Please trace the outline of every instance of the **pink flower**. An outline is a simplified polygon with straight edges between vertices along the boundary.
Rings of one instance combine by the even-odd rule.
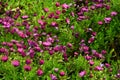
[[[65,18],[67,19],[65,20],[67,24],[70,24],[70,19],[69,18]]]
[[[98,24],[101,25],[104,23],[102,21],[98,21]]]
[[[61,11],[60,10],[56,10],[56,14],[59,15],[61,14]]]
[[[89,62],[90,66],[93,66],[94,65],[94,61],[90,60]]]
[[[23,17],[22,15],[22,19],[27,19],[28,17],[28,15],[24,15]]]
[[[91,7],[90,5],[90,9],[93,10],[96,8],[93,4]]]
[[[60,5],[59,1],[58,3],[57,1],[55,5],[57,6],[55,7],[57,7],[61,6]]]
[[[43,71],[40,69],[37,70],[37,75],[40,76],[44,75],[43,74]]]
[[[57,19],[60,17],[57,15],[55,15],[54,18]]]
[[[64,9],[68,9],[69,8],[69,4],[68,6],[65,2],[63,5],[62,3],[62,8]]]
[[[74,56],[78,56],[78,52],[74,52]]]
[[[52,22],[51,25],[53,27],[58,27],[58,24],[56,22]]]
[[[43,42],[43,44],[42,42],[43,46],[48,47],[53,44],[50,43],[52,42]]]
[[[105,6],[106,10],[110,10],[110,5],[107,5]]]
[[[67,47],[71,48],[73,46],[70,42],[69,44],[68,42]]]
[[[54,13],[52,11],[49,15],[48,13],[48,18],[53,18],[54,17]]]
[[[54,50],[49,50],[49,54],[52,55],[54,54]]]
[[[74,26],[73,25],[70,27],[73,31],[74,30]]]
[[[100,66],[97,66],[93,69],[97,71],[102,71],[104,69]]]
[[[24,67],[25,72],[26,71],[31,71],[32,68],[30,67],[32,66],[26,65]]]
[[[82,12],[88,12],[88,8],[84,7],[80,10],[82,10]]]
[[[97,32],[92,32],[92,36],[96,36]]]
[[[86,75],[86,71],[84,70],[85,71],[81,71],[79,74],[80,77],[84,77]]]
[[[76,13],[72,12],[70,13],[73,18],[75,15],[75,14]]]
[[[57,80],[57,77],[55,75],[51,74],[50,73],[51,80]]]
[[[40,60],[39,63],[41,65],[45,64],[44,63],[44,60]]]
[[[105,64],[105,65],[108,69],[110,66],[110,64],[106,63]]]
[[[105,18],[104,19],[105,23],[111,23],[109,22],[113,19],[111,17],[107,17]]]
[[[87,55],[86,57],[85,55],[85,59],[88,60],[92,59],[92,57]]]
[[[113,11],[112,13],[111,11],[111,16],[116,16],[117,14],[117,12]]]
[[[48,8],[44,8],[44,12],[49,12],[49,9]]]
[[[30,59],[26,59],[25,63],[26,61],[26,64],[31,64],[32,61]]]
[[[106,50],[102,50],[101,52],[103,55],[107,53],[107,51]]]
[[[65,74],[64,70],[63,72],[62,70],[60,73],[60,76],[64,76]]]
[[[83,46],[83,51],[85,52],[89,50],[89,47],[87,46]]]
[[[41,19],[44,19],[46,17],[42,16],[41,15]]]
[[[43,26],[47,23],[41,20],[38,20],[38,23],[42,26]]]
[[[1,59],[1,61],[6,62],[7,62],[8,58],[8,56],[2,56]]]
[[[20,65],[19,61],[18,60],[14,60],[11,62],[14,67],[16,67]]]
[[[90,37],[92,38],[89,38],[88,43],[90,43],[94,42],[95,38],[94,37]]]

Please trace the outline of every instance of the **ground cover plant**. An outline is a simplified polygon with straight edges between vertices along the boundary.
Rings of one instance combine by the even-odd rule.
[[[13,0],[1,0],[0,3],[0,80],[119,80],[120,78],[120,19],[120,0],[17,0],[19,1]]]

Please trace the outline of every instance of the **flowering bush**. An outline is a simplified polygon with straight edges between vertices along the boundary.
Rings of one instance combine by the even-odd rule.
[[[92,1],[86,0],[73,0],[75,1],[69,0],[63,1],[57,0],[51,1],[53,0],[42,1],[44,0],[33,1],[29,0],[25,0],[14,2],[14,0],[6,1],[0,1],[0,38],[1,36],[0,43],[0,79],[10,80],[14,79],[15,80],[46,80],[86,80],[90,79],[95,80],[103,79],[108,80],[114,80],[120,78],[120,56],[119,51],[120,40],[119,36],[120,30],[119,26],[120,26],[119,22],[120,14],[119,16],[120,11],[119,4],[113,0],[90,0]]]

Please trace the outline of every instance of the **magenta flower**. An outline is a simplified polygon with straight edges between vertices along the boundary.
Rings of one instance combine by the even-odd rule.
[[[81,71],[79,74],[80,77],[84,77],[86,75],[86,71],[84,70],[85,71]]]
[[[31,64],[32,61],[30,59],[26,59],[25,63],[26,61],[26,64]]]
[[[44,12],[49,12],[49,9],[48,8],[44,8]]]
[[[7,46],[12,47],[13,47],[13,43],[8,42],[7,45]]]
[[[20,64],[18,60],[14,60],[10,63],[15,67],[16,67],[20,65]]]
[[[88,8],[84,7],[80,10],[82,10],[82,12],[88,12]]]
[[[23,17],[22,15],[22,19],[27,19],[28,17],[28,15],[24,15]]]
[[[22,38],[28,37],[26,35],[26,33],[25,35],[23,31],[18,31],[17,34]]]
[[[87,60],[91,60],[92,58],[93,57],[86,55],[88,56],[85,56],[86,61]]]
[[[24,49],[23,48],[19,48],[16,50],[20,53],[24,52]]]
[[[65,20],[67,24],[70,24],[70,19],[69,18],[65,18],[67,19]]]
[[[102,8],[103,6],[103,4],[101,3],[97,4],[94,6],[97,8]]]
[[[107,5],[105,6],[106,10],[110,10],[110,5]]]
[[[64,9],[60,12],[65,13],[67,11]]]
[[[61,75],[59,76],[64,76],[65,74],[64,70],[63,72],[62,70],[59,74]]]
[[[67,47],[71,48],[73,46],[70,42],[69,44],[68,42]]]
[[[37,75],[40,76],[44,75],[43,74],[43,71],[40,69],[37,70]]]
[[[113,19],[111,17],[107,17],[105,18],[104,19],[105,23],[111,23],[109,22]]]
[[[74,30],[74,26],[73,25],[70,27],[73,31]]]
[[[7,62],[8,58],[8,56],[2,56],[1,59],[1,61],[6,62]]]
[[[89,47],[87,46],[83,46],[83,51],[85,52],[89,50]]]
[[[54,16],[54,12],[50,12],[52,13],[48,14],[48,18],[53,18]]]
[[[40,52],[43,50],[39,47],[35,47],[35,49],[34,47],[35,51]]]
[[[92,10],[94,10],[96,8],[93,4],[90,8]]]
[[[59,7],[61,5],[59,4],[61,3],[57,2],[55,3],[56,7]]]
[[[25,71],[31,71],[31,69],[32,69],[30,65],[25,65],[24,68]]]
[[[105,64],[105,65],[108,69],[110,66],[110,64],[106,63]]]
[[[113,11],[112,13],[111,11],[111,16],[116,16],[117,14],[117,12]]]
[[[94,37],[90,37],[92,38],[89,38],[88,43],[90,43],[94,42],[95,38]]]
[[[97,66],[93,69],[96,71],[102,71],[104,69],[100,66]]]
[[[68,6],[65,2],[63,5],[62,3],[62,8],[64,9],[68,9],[69,8],[69,4]]]
[[[98,24],[101,25],[104,23],[102,21],[98,21]]]
[[[78,56],[78,52],[74,52],[74,56]]]
[[[49,54],[52,55],[54,54],[54,50],[49,50]]]
[[[53,44],[50,43],[52,42],[43,42],[43,44],[42,42],[43,46],[48,47]]]
[[[72,12],[69,14],[73,17],[76,15],[74,14],[76,13]]]
[[[101,52],[103,55],[107,53],[107,51],[106,50],[102,50]]]
[[[46,24],[44,21],[40,20],[38,20],[38,22],[41,26],[45,26]]]
[[[54,74],[50,74],[51,80],[57,80],[57,78]]]
[[[22,44],[16,42],[15,44],[16,44],[17,48],[20,48],[21,49],[23,46]],[[20,51],[21,51],[21,50]]]
[[[52,22],[51,25],[53,27],[58,27],[58,24],[56,22]]]
[[[54,18],[57,19],[60,17],[57,15],[55,15]]]
[[[42,21],[45,17],[43,16],[41,16]]]
[[[89,62],[90,66],[93,66],[94,65],[94,61],[90,60]]]
[[[92,36],[96,36],[97,34],[97,32],[92,32]]]
[[[59,15],[61,14],[61,11],[60,10],[56,10],[56,14]]]
[[[45,64],[44,63],[44,60],[40,60],[39,63],[41,65]]]

